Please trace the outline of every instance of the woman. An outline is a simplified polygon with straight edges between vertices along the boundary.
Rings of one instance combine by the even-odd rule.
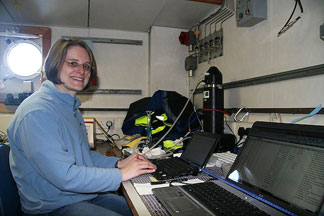
[[[18,108],[9,125],[7,132],[11,146],[10,161],[11,170],[18,188],[23,212],[27,215],[67,215],[71,216],[102,215],[132,215],[124,198],[112,193],[118,189],[122,181],[126,181],[142,174],[155,172],[156,167],[142,156],[135,154],[123,160],[116,157],[107,157],[97,152],[90,151],[88,143],[84,121],[78,108],[81,104],[79,99],[75,96],[77,92],[87,88],[91,80],[96,76],[97,70],[96,62],[92,52],[84,41],[78,40],[68,40],[60,39],[52,47],[46,59],[44,69],[47,80],[43,82],[41,88],[25,100]]]

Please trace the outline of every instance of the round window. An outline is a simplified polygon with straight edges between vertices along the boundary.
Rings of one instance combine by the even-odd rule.
[[[8,48],[5,57],[5,63],[14,74],[17,78],[26,80],[27,79],[32,79],[40,75],[40,71],[42,63],[42,54],[40,49],[37,44],[30,41],[18,41],[11,44]]]

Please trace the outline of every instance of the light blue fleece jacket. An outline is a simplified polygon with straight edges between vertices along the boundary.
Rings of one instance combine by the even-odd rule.
[[[8,127],[7,132],[11,147],[10,158],[10,165],[13,176],[17,184],[23,211],[32,214],[40,214],[50,212],[60,207],[84,200],[88,200],[96,197],[99,192],[115,191],[119,188],[122,177],[119,169],[114,168],[115,163],[120,159],[116,157],[107,157],[97,152],[90,151],[84,122],[81,114],[78,108],[81,104],[79,99],[72,95],[58,91],[51,81],[45,81],[42,85],[40,89],[27,98],[17,109]]]

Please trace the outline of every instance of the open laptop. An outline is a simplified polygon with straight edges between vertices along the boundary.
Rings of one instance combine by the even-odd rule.
[[[229,192],[236,197],[242,199],[264,212],[256,215],[324,215],[323,199],[324,193],[324,126],[262,122],[256,122],[252,127],[243,147],[233,164],[228,174],[225,179],[215,176],[218,180],[211,182],[200,183],[203,185],[210,184],[219,186],[226,191],[213,194],[218,197]],[[230,203],[234,198],[222,198],[225,204],[214,206],[216,201],[206,206],[186,189],[187,185],[182,186],[159,188],[153,189],[153,193],[168,211],[172,215],[215,215],[215,209],[222,210],[226,203]],[[238,206],[234,205],[230,211],[232,213],[237,210]]]
[[[220,136],[215,134],[200,132],[196,131],[192,136],[189,142],[180,157],[176,157],[165,159],[157,160],[152,162],[157,166],[156,170],[153,174],[154,177],[159,180],[171,179],[183,176],[193,175],[197,175],[200,167],[204,167],[208,161],[209,158],[216,148],[219,140]]]

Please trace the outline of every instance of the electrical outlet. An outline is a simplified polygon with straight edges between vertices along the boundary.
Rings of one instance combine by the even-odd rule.
[[[113,118],[112,120],[107,120],[105,123],[105,127],[107,127],[107,129],[112,130],[114,130],[115,123],[113,122],[115,122]]]

